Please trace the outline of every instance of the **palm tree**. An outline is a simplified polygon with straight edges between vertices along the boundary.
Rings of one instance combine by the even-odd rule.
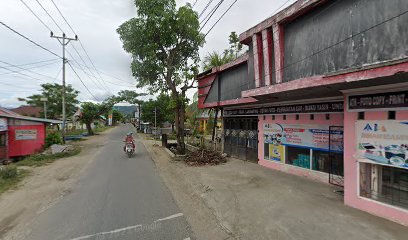
[[[229,53],[231,52],[227,50],[221,54],[215,51],[213,53],[209,53],[204,59],[204,71],[212,69],[212,68],[221,66],[227,63],[232,61],[235,58],[233,54]]]

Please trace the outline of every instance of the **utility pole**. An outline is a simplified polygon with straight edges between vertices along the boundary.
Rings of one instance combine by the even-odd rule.
[[[46,102],[49,100],[45,97],[44,97],[39,100],[43,101],[44,105],[44,118],[47,119],[47,107]]]
[[[62,79],[62,113],[63,117],[62,132],[62,139],[64,144],[65,144],[66,126],[66,108],[65,89],[65,64],[67,63],[67,59],[65,57],[65,48],[69,43],[71,41],[77,41],[79,36],[75,35],[75,38],[67,38],[64,32],[61,38],[61,36],[54,36],[53,32],[51,32],[51,38],[55,38],[59,41],[62,46],[63,61],[63,65],[62,72],[63,70]]]

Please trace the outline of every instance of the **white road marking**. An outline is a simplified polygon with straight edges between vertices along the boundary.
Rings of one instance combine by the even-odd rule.
[[[105,232],[102,232],[94,234],[83,236],[71,239],[72,240],[82,240],[91,238],[97,236],[108,235],[115,234],[126,231],[137,229],[139,228],[143,228],[143,225],[139,224],[138,225],[130,226],[114,230]],[[155,220],[154,223],[169,220],[183,216],[183,213],[178,213],[167,217]],[[190,238],[187,238],[183,240],[190,240]]]
[[[173,215],[172,215],[165,218],[159,219],[154,222],[158,222],[168,220],[179,217],[183,216],[183,213],[178,213]]]

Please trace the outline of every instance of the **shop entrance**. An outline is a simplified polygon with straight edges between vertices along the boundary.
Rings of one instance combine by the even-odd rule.
[[[329,183],[337,186],[344,187],[344,161],[343,154],[337,151],[333,151],[333,149],[341,147],[339,149],[344,150],[344,126],[329,126],[329,160],[330,164],[329,171]]]
[[[252,118],[225,118],[224,123],[224,152],[233,157],[241,159],[246,160],[257,162],[258,160],[258,120],[257,116]]]

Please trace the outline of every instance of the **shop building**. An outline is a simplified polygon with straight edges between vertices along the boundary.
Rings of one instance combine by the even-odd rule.
[[[373,0],[339,0],[335,1],[317,0],[300,0],[240,35],[240,41],[250,49],[247,53],[229,64],[210,70],[199,75],[199,108],[214,108],[222,110],[224,137],[224,152],[241,159],[252,160],[263,166],[333,184],[344,188],[344,202],[348,205],[403,224],[408,225],[408,34],[408,2],[404,0],[389,1]]]
[[[29,117],[23,116],[9,110],[0,107],[0,160],[25,156],[40,152],[43,148],[45,143],[46,129],[47,124],[61,124],[61,121]]]

